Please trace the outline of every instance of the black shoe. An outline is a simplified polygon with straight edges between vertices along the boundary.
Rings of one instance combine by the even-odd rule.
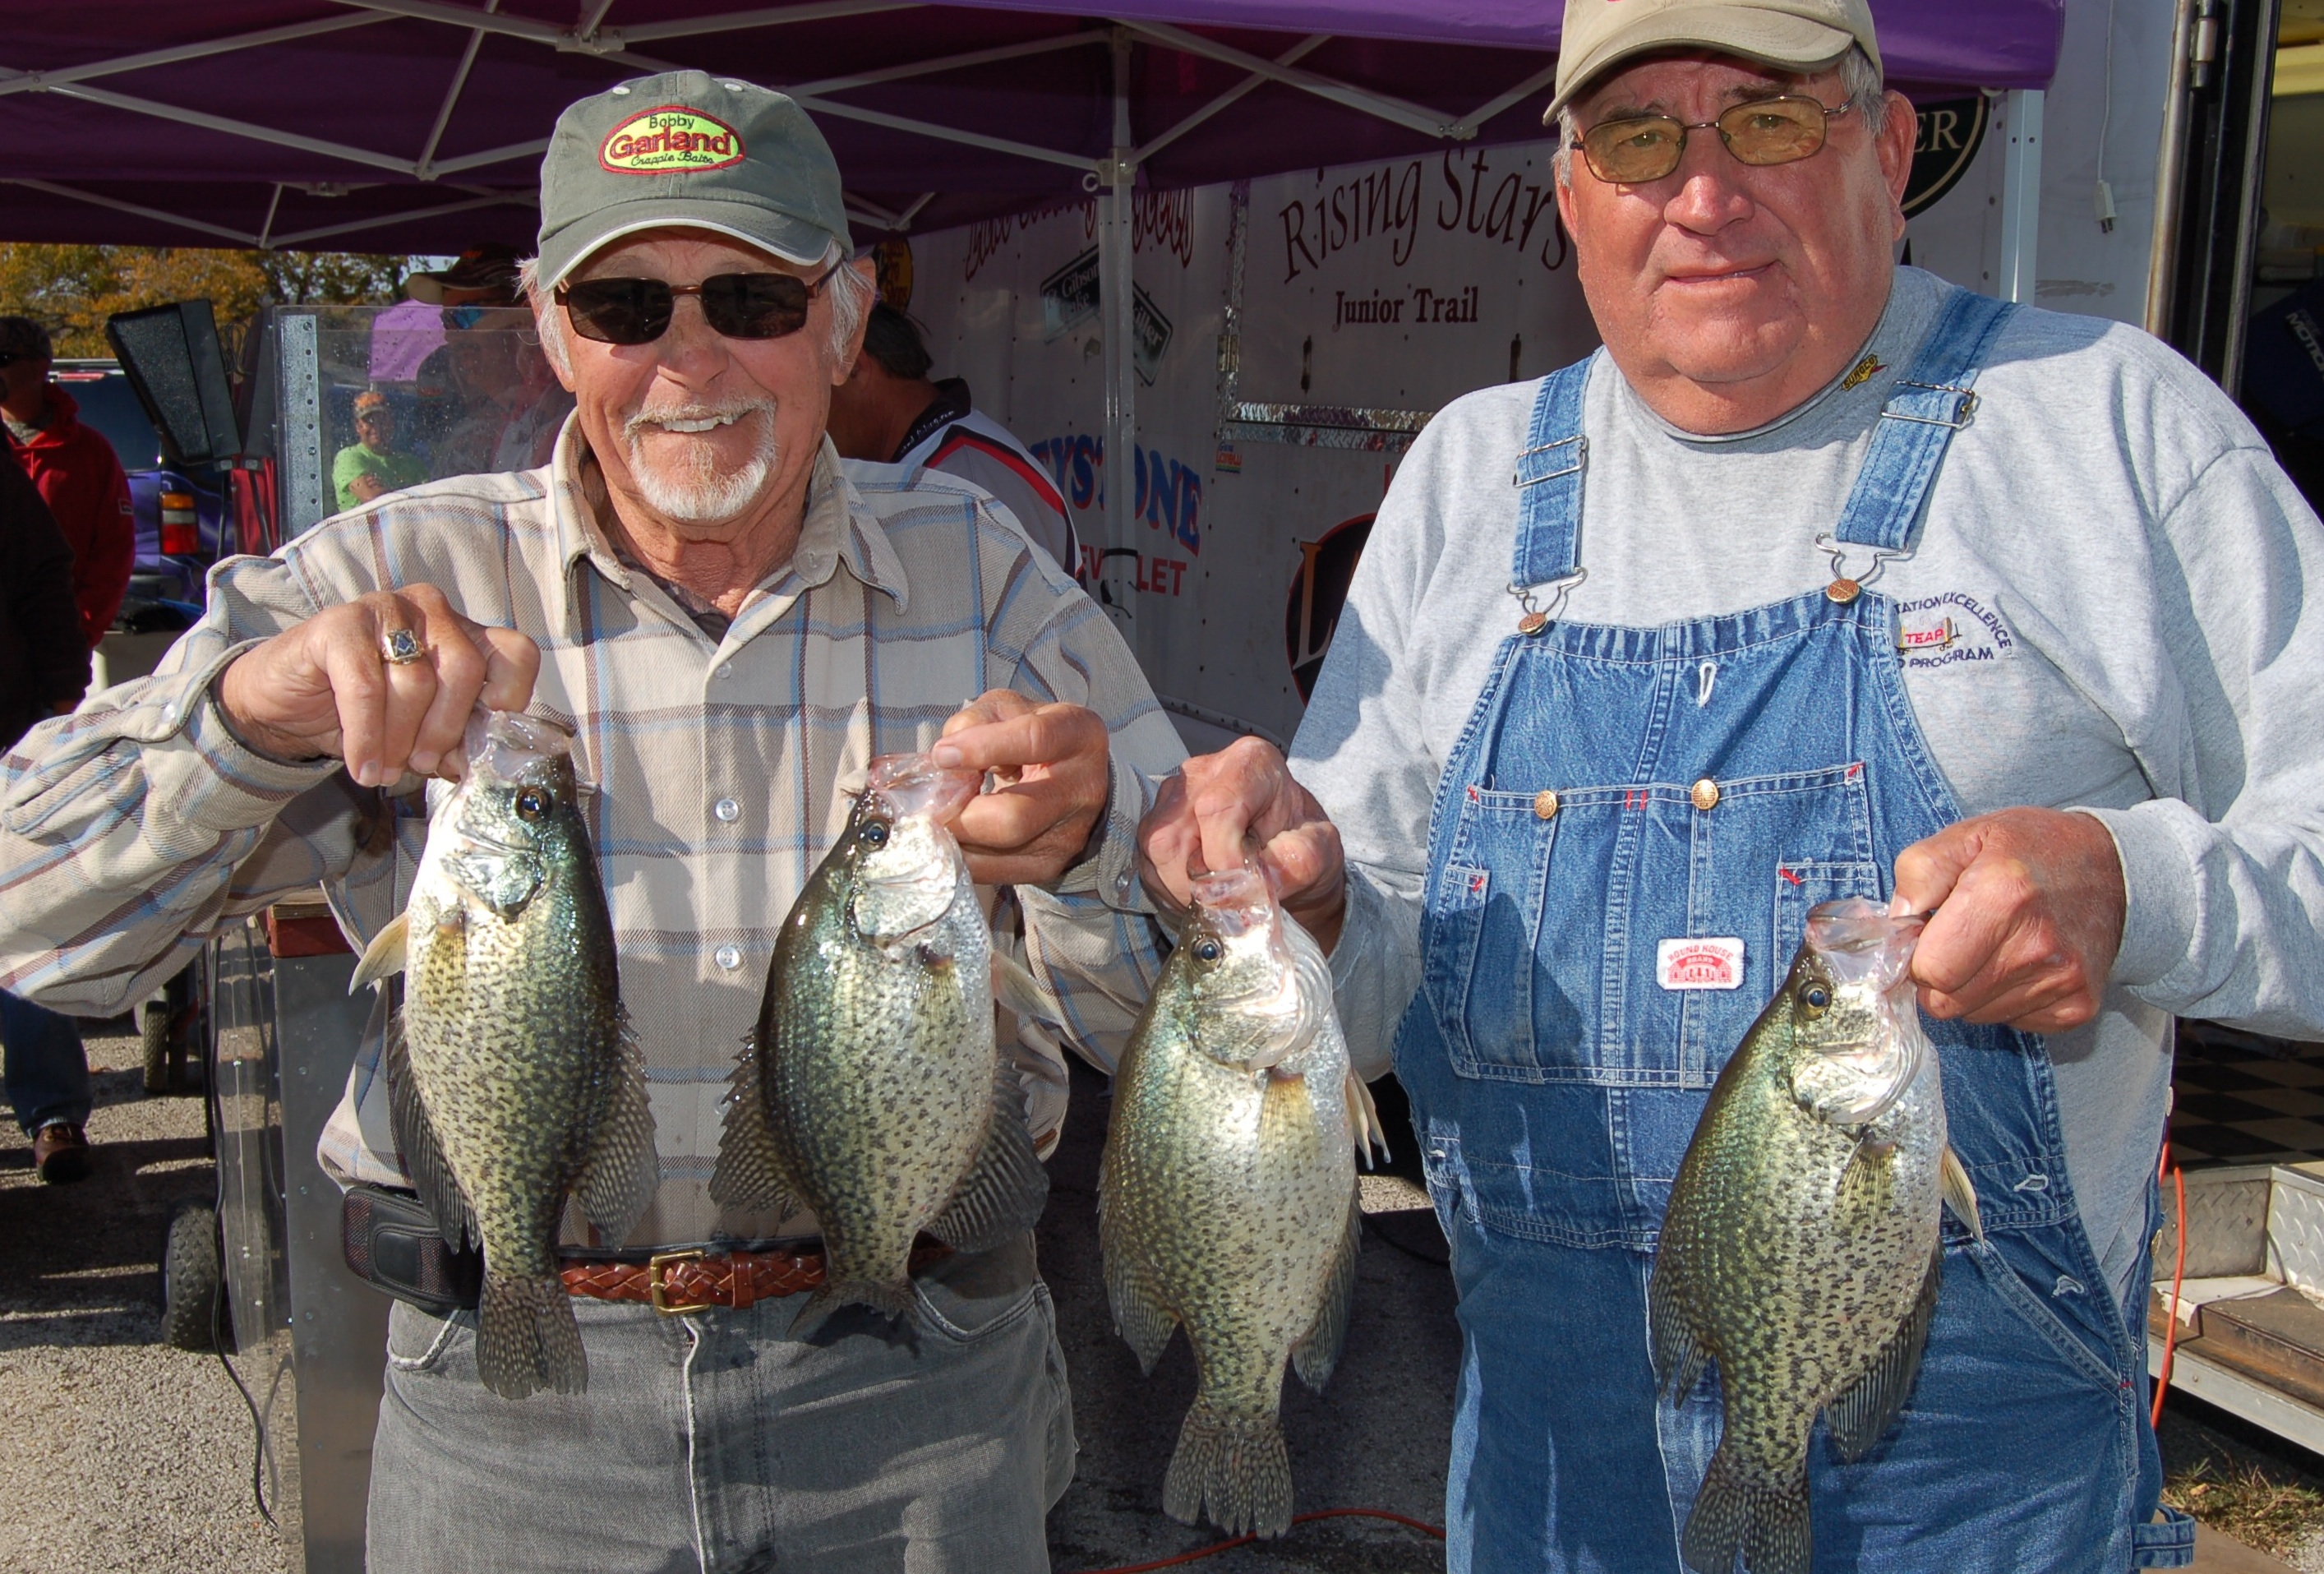
[[[78,1181],[87,1177],[91,1169],[91,1148],[79,1125],[57,1121],[43,1126],[34,1137],[33,1151],[36,1168],[42,1181],[55,1185]]]

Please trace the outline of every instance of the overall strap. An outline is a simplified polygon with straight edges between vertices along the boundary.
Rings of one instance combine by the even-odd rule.
[[[1583,394],[1593,356],[1553,373],[1542,381],[1533,409],[1526,446],[1517,458],[1513,481],[1520,503],[1511,579],[1511,592],[1521,597],[1536,588],[1573,579],[1578,570],[1577,551],[1588,442],[1582,432]]]
[[[1966,290],[1955,290],[1912,365],[1894,385],[1877,423],[1869,449],[1834,534],[1839,542],[1872,547],[1877,557],[1903,551],[1926,492],[1938,471],[1953,434],[1968,423],[1978,400],[1970,387],[1991,344],[2016,307]]]

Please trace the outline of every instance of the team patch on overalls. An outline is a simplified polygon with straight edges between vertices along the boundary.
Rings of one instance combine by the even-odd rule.
[[[601,144],[600,164],[610,172],[630,174],[691,173],[717,169],[741,162],[744,155],[742,139],[732,127],[698,111],[674,105],[645,110],[619,125]]]
[[[1732,990],[1739,987],[1743,980],[1744,942],[1738,937],[1695,937],[1663,940],[1657,947],[1657,980],[1665,990]]]

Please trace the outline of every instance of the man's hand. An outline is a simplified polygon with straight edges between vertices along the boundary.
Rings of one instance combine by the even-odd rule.
[[[1896,863],[1896,900],[1908,912],[1934,912],[1917,946],[1911,969],[1923,1007],[1937,1018],[2005,1024],[2031,1032],[2057,1032],[2082,1026],[2095,1017],[2122,937],[2126,896],[2117,851],[2106,827],[2088,815],[2019,807],[1967,819],[1904,850]]]
[[[965,856],[973,878],[980,884],[1051,884],[1082,856],[1108,805],[1111,789],[1110,741],[1105,726],[1093,711],[1065,703],[1039,704],[1012,690],[994,690],[982,695],[949,718],[932,755],[938,766],[991,771],[996,789],[968,801],[951,828]]]
[[[286,761],[337,755],[359,784],[371,787],[394,781],[407,770],[431,774],[458,749],[474,707],[514,711],[529,702],[541,658],[533,640],[512,629],[483,627],[456,612],[439,589],[422,585],[371,594],[326,610],[236,657],[217,684],[217,701],[233,733],[258,752]],[[409,630],[424,653],[420,660],[399,664],[386,661],[385,639],[397,630]]]
[[[1345,911],[1344,863],[1340,836],[1315,799],[1291,776],[1282,754],[1266,743],[1246,736],[1217,754],[1189,759],[1178,773],[1166,781],[1139,829],[1141,875],[1155,902],[1183,912],[1190,904],[1192,872],[1230,870],[1253,860],[1272,877],[1283,907],[1311,932],[1327,952],[1336,944]]]

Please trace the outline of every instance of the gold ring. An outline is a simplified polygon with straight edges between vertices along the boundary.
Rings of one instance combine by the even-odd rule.
[[[423,659],[429,653],[410,628],[398,628],[385,632],[382,641],[383,659],[391,664],[409,664]]]

